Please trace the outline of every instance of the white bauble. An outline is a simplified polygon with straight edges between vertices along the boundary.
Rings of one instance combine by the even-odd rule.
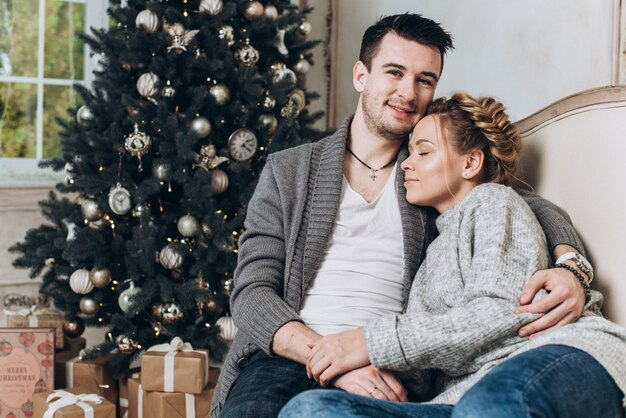
[[[159,77],[155,74],[151,72],[145,73],[140,76],[137,82],[137,89],[140,95],[144,97],[149,98],[157,95],[158,91],[158,84],[160,81]]]
[[[228,315],[217,319],[216,323],[220,328],[220,335],[224,340],[229,341],[234,340],[238,330],[236,326],[232,317]]]
[[[157,14],[150,10],[146,9],[138,13],[135,21],[136,27],[140,28],[140,27],[144,29],[147,33],[152,33],[156,32],[159,27],[160,23]]]
[[[223,9],[223,0],[201,0],[199,7],[199,11],[202,12],[208,13],[212,15],[216,15],[220,13]]]
[[[183,261],[183,255],[178,251],[175,248],[172,244],[169,244],[159,251],[159,261],[162,266],[170,270],[174,270],[178,268],[182,265]]]
[[[70,286],[75,293],[80,294],[87,294],[92,291],[94,287],[93,283],[89,279],[89,271],[85,269],[78,269],[71,274],[69,281]]]
[[[223,193],[227,189],[229,182],[228,175],[223,171],[219,169],[212,170],[212,177],[211,186],[214,193],[218,194]]]

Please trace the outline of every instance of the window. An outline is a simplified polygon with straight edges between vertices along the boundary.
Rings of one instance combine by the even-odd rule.
[[[85,46],[76,34],[87,31],[89,27],[103,27],[108,25],[107,0],[0,0],[0,184],[54,183],[62,178],[62,174],[40,169],[36,166],[39,160],[60,155],[60,127],[56,121],[57,117],[68,119],[67,109],[75,104],[80,98],[71,87],[76,81],[90,83],[95,64]]]

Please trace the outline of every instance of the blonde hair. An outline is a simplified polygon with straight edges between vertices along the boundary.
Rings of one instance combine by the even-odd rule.
[[[485,156],[483,166],[482,181],[487,182],[492,182],[509,185],[515,177],[519,162],[519,154],[522,148],[522,142],[516,127],[509,120],[503,104],[490,97],[481,97],[475,98],[465,93],[455,93],[450,99],[440,98],[432,102],[426,113],[439,116],[448,141],[458,154],[464,154],[477,150],[482,150]]]

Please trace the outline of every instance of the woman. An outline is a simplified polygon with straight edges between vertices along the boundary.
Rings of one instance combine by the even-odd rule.
[[[602,318],[599,311],[602,296],[593,291],[582,318],[577,322],[530,339],[517,336],[516,329],[537,317],[530,314],[513,313],[525,282],[535,271],[549,267],[550,260],[542,230],[526,203],[508,186],[514,178],[522,141],[505,113],[503,106],[492,98],[474,98],[465,94],[455,94],[450,100],[440,99],[432,103],[427,116],[417,123],[409,143],[410,157],[402,163],[407,199],[411,204],[433,206],[440,214],[436,224],[440,235],[430,246],[413,284],[406,313],[382,318],[354,331],[326,336],[313,345],[307,364],[307,371],[323,385],[347,371],[370,364],[396,372],[417,400],[430,400],[428,404],[391,402],[373,398],[392,399],[398,394],[375,393],[380,390],[373,381],[369,398],[334,390],[319,390],[306,392],[293,399],[281,412],[281,417],[373,416],[476,417],[524,416],[624,417],[623,398],[626,387],[626,330]],[[586,287],[584,276],[570,265],[556,264],[575,273]]]

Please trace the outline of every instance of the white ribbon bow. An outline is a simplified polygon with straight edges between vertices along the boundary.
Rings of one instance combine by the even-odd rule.
[[[98,404],[102,403],[102,398],[96,394],[82,394],[76,395],[63,390],[54,390],[48,397],[46,401],[49,405],[47,411],[44,413],[43,418],[53,418],[56,411],[67,406],[76,405],[83,409],[85,418],[94,418],[94,411],[92,407],[84,402],[89,402],[94,404]]]
[[[174,392],[174,358],[178,352],[189,352],[194,350],[190,343],[185,342],[179,337],[174,337],[170,343],[165,343],[152,346],[147,351],[165,352],[167,353],[164,358],[164,392]]]

